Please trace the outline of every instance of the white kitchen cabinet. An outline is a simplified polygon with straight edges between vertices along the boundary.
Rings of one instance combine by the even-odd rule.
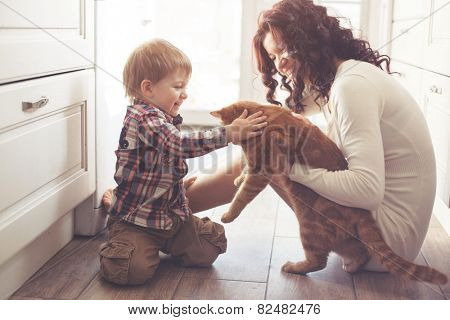
[[[95,78],[93,70],[86,70],[0,86],[0,98],[3,110],[0,122],[0,173],[0,195],[0,266],[30,243],[65,214],[95,191],[95,106],[94,88]],[[49,100],[45,106],[28,110],[23,109],[27,102],[39,100],[43,96]]]
[[[96,171],[95,152],[95,83],[94,60],[94,0],[2,0],[0,4],[0,99],[2,110],[0,121],[0,298],[8,297],[74,236],[74,208],[95,192]]]
[[[450,0],[394,0],[393,13],[391,55],[393,59],[393,70],[401,73],[399,80],[405,85],[421,106],[427,121],[431,136],[436,158],[437,180],[436,200],[433,212],[446,230],[450,236],[450,58]]]
[[[395,60],[409,64],[444,75],[450,75],[450,0],[416,0],[418,1],[394,0],[392,31],[391,55]]]
[[[0,84],[25,79],[94,66],[94,0],[38,0],[34,1],[24,0],[2,0],[0,4]]]
[[[436,194],[446,207],[450,209],[450,118],[450,78],[442,76],[436,75],[430,72],[424,72],[423,83],[424,105],[424,109],[427,121],[430,131],[436,156],[437,172],[437,189]]]
[[[427,21],[428,32],[425,41],[423,65],[424,69],[433,71],[448,76],[450,75],[450,0],[434,0],[430,2],[429,9],[429,18]]]

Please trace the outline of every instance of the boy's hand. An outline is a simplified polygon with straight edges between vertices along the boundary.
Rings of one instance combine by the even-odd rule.
[[[291,112],[292,116],[293,116],[299,119],[303,120],[304,118],[304,116],[300,114],[293,112]]]
[[[244,112],[229,125],[225,126],[227,138],[227,141],[237,144],[241,141],[246,140],[250,138],[258,136],[262,133],[261,129],[267,125],[267,122],[263,122],[268,116],[261,116],[264,112],[259,111],[247,117],[248,111],[244,109]]]
[[[183,183],[184,187],[186,190],[194,183],[197,178],[197,176],[193,176],[191,177],[190,177],[184,180]]]

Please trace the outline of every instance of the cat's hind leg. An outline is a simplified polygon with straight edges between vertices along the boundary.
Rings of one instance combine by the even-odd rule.
[[[334,251],[341,256],[342,260],[342,266],[343,270],[349,273],[355,273],[369,261],[370,257],[367,249],[363,243],[358,239],[353,238],[351,239],[347,239],[340,243],[338,247]]]
[[[306,274],[310,272],[318,271],[323,269],[327,266],[328,253],[321,253],[309,251],[305,251],[306,260],[301,261],[297,262],[293,262],[287,261],[282,267],[282,271],[290,273],[302,274]]]

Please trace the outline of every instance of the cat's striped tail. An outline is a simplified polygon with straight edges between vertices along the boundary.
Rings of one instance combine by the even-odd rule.
[[[421,266],[407,261],[393,252],[391,248],[387,244],[382,237],[381,233],[378,228],[375,221],[369,213],[358,223],[357,231],[359,237],[367,247],[371,255],[375,258],[392,273],[401,277],[416,280],[420,280],[440,285],[446,284],[448,280],[446,275],[433,268],[426,266]]]

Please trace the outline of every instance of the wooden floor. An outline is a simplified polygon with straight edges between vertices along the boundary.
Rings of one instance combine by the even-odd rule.
[[[228,252],[220,256],[211,268],[184,268],[176,265],[169,256],[163,256],[161,264],[154,278],[145,285],[133,287],[124,287],[113,285],[101,279],[99,273],[98,246],[107,239],[105,231],[95,238],[85,237],[77,237],[36,273],[28,282],[15,292],[11,299],[238,299],[416,299],[448,299],[450,295],[450,284],[439,286],[411,281],[404,281],[385,273],[362,272],[352,276],[341,269],[340,258],[332,254],[326,269],[306,276],[288,274],[281,272],[281,266],[288,260],[294,261],[301,259],[303,254],[298,236],[298,226],[294,215],[284,202],[280,200],[271,188],[266,188],[245,210],[235,222],[226,226],[228,241]],[[450,239],[436,220],[433,219],[422,251],[416,262],[420,264],[429,264],[444,272],[450,277]],[[218,222],[226,206],[200,213]]]

